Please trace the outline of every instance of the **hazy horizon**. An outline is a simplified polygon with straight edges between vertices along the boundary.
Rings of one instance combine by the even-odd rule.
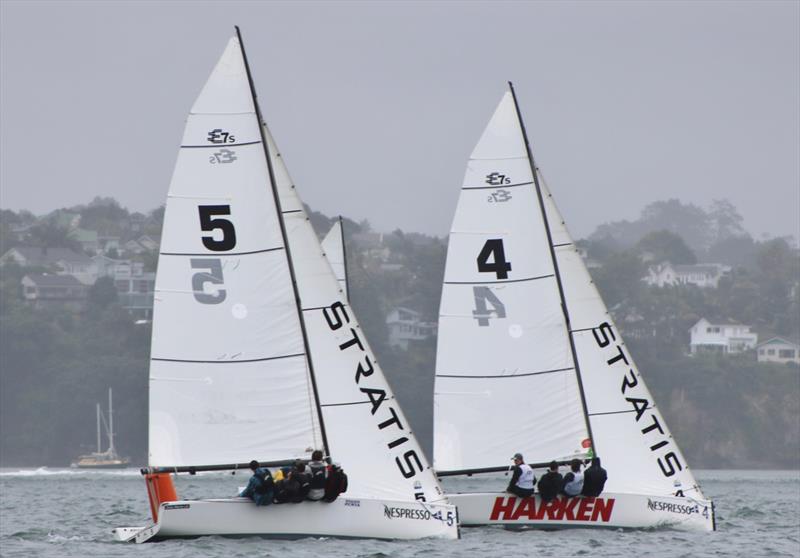
[[[467,159],[510,79],[514,81],[536,158],[575,237],[586,237],[601,223],[637,218],[645,204],[672,198],[707,208],[713,199],[728,198],[740,211],[753,237],[800,235],[800,3],[794,2],[430,2],[267,2],[58,2],[6,0],[0,4],[0,207],[37,213],[88,202],[96,195],[113,197],[132,211],[148,211],[164,203],[187,113],[237,24],[241,26],[262,108],[305,203],[317,211],[368,220],[377,231],[404,230],[444,236],[449,229]]]

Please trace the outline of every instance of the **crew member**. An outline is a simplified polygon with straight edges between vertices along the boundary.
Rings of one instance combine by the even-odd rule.
[[[571,459],[570,466],[571,470],[564,476],[564,483],[562,492],[568,496],[575,496],[580,495],[583,487],[584,477],[583,473],[581,471],[581,463],[579,459]]]
[[[536,481],[533,469],[525,463],[523,457],[520,453],[516,453],[512,459],[514,463],[513,470],[513,474],[506,491],[521,497],[529,497],[533,495],[534,491],[534,485]]]
[[[585,496],[598,496],[602,493],[607,477],[606,469],[602,468],[600,458],[596,456],[592,459],[590,467],[587,468],[584,473],[584,479],[582,493]]]
[[[554,500],[561,490],[563,485],[563,478],[558,469],[558,463],[554,460],[549,465],[549,469],[538,482],[539,493],[542,500],[546,502]]]
[[[260,468],[258,460],[252,460],[249,465],[253,473],[246,488],[238,496],[251,498],[257,506],[268,505],[273,502],[273,480],[270,471],[266,468]]]

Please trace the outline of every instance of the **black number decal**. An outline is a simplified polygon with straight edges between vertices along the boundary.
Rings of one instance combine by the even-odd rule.
[[[497,279],[508,279],[508,273],[512,268],[510,262],[506,262],[504,248],[502,239],[490,239],[486,241],[477,258],[478,272],[489,272],[496,273]],[[488,262],[490,257],[493,257],[493,263]]]
[[[212,236],[202,236],[203,245],[208,249],[214,251],[227,251],[233,249],[236,244],[236,237],[234,225],[230,220],[219,218],[213,218],[217,215],[230,215],[230,205],[211,205],[209,206],[198,206],[201,230],[206,231],[212,231],[219,228],[222,232],[222,240],[217,240]]]
[[[201,269],[206,271],[195,273],[192,277],[192,287],[195,299],[202,304],[218,304],[223,302],[226,297],[226,289],[219,289],[214,293],[207,293],[205,290],[205,284],[210,283],[214,285],[223,285],[224,281],[221,260],[219,259],[193,259],[190,261],[192,269]]]
[[[473,310],[473,316],[478,322],[478,326],[488,326],[492,312],[499,318],[506,318],[506,313],[505,306],[489,288],[485,286],[474,286],[473,291],[475,303],[475,310]],[[487,303],[493,308],[489,310]]]

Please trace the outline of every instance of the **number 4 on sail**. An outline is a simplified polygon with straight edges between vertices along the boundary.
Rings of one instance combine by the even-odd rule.
[[[427,537],[458,538],[455,506],[449,505],[367,342],[313,230],[257,104],[238,28],[190,112],[167,200],[155,295],[149,389],[149,466],[145,470],[154,524],[148,527],[116,528],[117,540],[141,542],[206,535],[283,537],[321,536],[408,539]],[[258,506],[246,498],[179,500],[169,474],[246,468],[253,458],[263,466],[291,465],[297,459],[307,459],[315,448],[342,464],[350,482],[345,495],[333,501]]]
[[[564,497],[545,502],[538,496],[523,498],[510,494],[485,492],[451,494],[448,499],[458,507],[462,525],[506,524],[548,528],[563,526],[620,527],[652,527],[667,525],[683,529],[714,530],[714,507],[702,493],[608,313],[576,249],[553,200],[534,163],[512,87],[503,97],[471,156],[451,229],[440,310],[434,401],[434,466],[439,476],[507,471],[510,457],[520,451],[531,466],[542,467],[554,460],[562,464],[600,455],[609,476],[601,496]]]

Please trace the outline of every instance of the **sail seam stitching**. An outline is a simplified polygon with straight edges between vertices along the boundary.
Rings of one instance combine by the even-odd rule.
[[[436,377],[461,378],[473,378],[477,379],[496,378],[514,378],[538,375],[560,372],[574,370],[574,367],[569,367],[567,368],[555,369],[543,371],[520,374],[506,375],[486,375],[482,376],[462,375],[458,375],[436,374]]]
[[[219,148],[236,147],[260,144],[262,141],[253,141],[255,142],[235,143],[216,144],[208,145],[182,145],[179,147],[184,148],[194,149],[199,148],[201,149],[206,148]]]
[[[159,255],[172,256],[227,256],[225,257],[235,256],[249,255],[274,251],[283,250],[283,246],[278,247],[246,252],[237,252],[233,253],[229,252],[221,253],[212,252],[202,253],[176,253],[160,252]]]
[[[467,187],[465,186],[460,189],[464,190],[476,190],[495,189],[512,188],[521,186],[532,185],[533,181],[521,183],[516,184],[504,185],[487,186]]]
[[[216,364],[228,364],[243,363],[258,362],[291,358],[305,356],[305,353],[297,353],[299,354],[294,354],[256,359],[234,360],[223,361],[219,360],[198,360],[176,359],[153,357],[149,360],[154,361],[176,362],[193,363]]]
[[[546,275],[519,279],[510,280],[492,281],[445,281],[444,284],[465,284],[469,285],[488,284],[500,284],[531,281],[554,277],[554,274],[550,274]]]

